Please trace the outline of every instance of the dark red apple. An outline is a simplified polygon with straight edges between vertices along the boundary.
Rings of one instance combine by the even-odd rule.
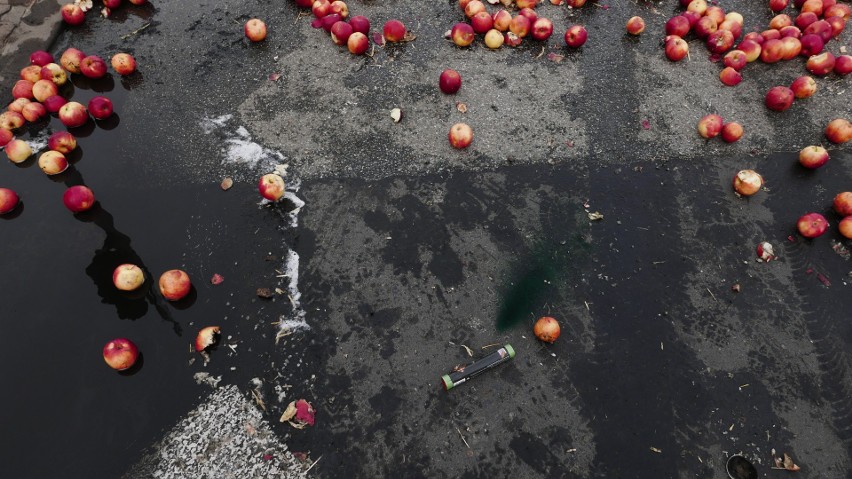
[[[76,185],[68,188],[63,195],[63,202],[67,209],[73,213],[77,213],[88,210],[95,204],[96,199],[91,189],[83,185]]]
[[[444,94],[454,94],[459,90],[462,84],[462,79],[460,75],[457,71],[450,69],[446,69],[440,74],[439,81],[439,87]]]
[[[774,111],[782,112],[785,111],[791,107],[795,96],[793,92],[790,88],[783,86],[776,86],[769,90],[765,97],[765,103],[768,108]]]

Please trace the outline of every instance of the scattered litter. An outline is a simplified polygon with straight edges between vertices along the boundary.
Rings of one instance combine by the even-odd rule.
[[[256,292],[257,296],[266,299],[272,298],[274,294],[273,293],[269,288],[258,288]]]
[[[645,119],[644,118],[641,122],[642,128],[645,130],[650,130],[651,128],[651,124],[649,120]]]
[[[93,8],[93,1],[91,0],[75,0],[75,4],[80,7],[80,8],[83,12],[87,12]]]
[[[774,250],[771,244],[767,242],[762,242],[757,245],[756,251],[758,258],[758,262],[768,262],[777,258],[774,254]]]
[[[547,59],[556,63],[560,63],[564,58],[564,55],[559,54],[552,52],[551,52],[547,54]]]
[[[225,191],[229,190],[233,185],[233,179],[229,177],[225,177],[222,181],[220,185],[221,189]]]
[[[515,352],[511,345],[507,344],[501,348],[485,357],[467,365],[457,365],[450,374],[443,375],[441,379],[445,390],[449,390],[488,370],[493,368],[510,360],[515,357]]]
[[[772,469],[778,469],[792,471],[799,471],[800,467],[793,462],[792,458],[788,454],[784,453],[783,457],[775,457],[773,452],[773,457],[775,465]]]
[[[211,278],[210,280],[211,284],[216,285],[220,284],[225,280],[222,276],[218,274],[214,274]]]
[[[315,411],[310,403],[303,399],[296,401],[290,402],[281,417],[279,422],[287,422],[295,428],[302,429],[307,426],[313,426],[315,422]]]
[[[372,39],[375,44],[380,46],[384,46],[385,44],[385,39],[384,37],[381,33],[375,32],[372,35]]]
[[[829,280],[826,276],[821,273],[817,273],[817,278],[821,283],[827,287],[831,287],[831,284]]]
[[[402,117],[402,113],[400,109],[399,108],[395,108],[390,111],[390,115],[394,122],[394,123],[398,123]]]
[[[193,375],[193,378],[198,385],[204,384],[208,385],[213,388],[216,388],[222,379],[221,375],[214,377],[210,373],[206,372],[198,372]]]
[[[832,249],[841,257],[846,260],[850,260],[850,252],[848,248],[847,248],[841,243],[835,240],[831,240]]]
[[[662,450],[658,448],[654,447],[650,447],[650,450],[655,453],[662,453]]]
[[[605,217],[599,212],[589,212],[588,215],[589,220],[594,221],[598,221],[603,219]]]
[[[256,404],[264,411],[266,411],[266,407],[264,402],[261,397],[259,392],[255,389],[251,389],[250,392],[251,390],[252,395],[255,400]]]
[[[731,287],[732,292],[736,293],[740,293],[741,291],[741,285],[738,283],[733,284]]]
[[[403,39],[400,41],[403,43],[411,42],[417,39],[416,35],[409,31],[407,31],[404,35]]]
[[[111,11],[108,7],[104,7],[101,11],[100,13],[102,17],[107,18],[110,16],[111,12]]]
[[[466,345],[462,345],[462,346],[470,357],[473,357],[473,353],[471,349],[467,346]]]
[[[274,82],[279,80],[280,79],[282,75],[280,73],[274,72],[276,73],[271,73],[268,78],[272,81]]]
[[[458,427],[456,427],[457,430],[462,440],[468,449],[470,449],[470,447],[467,441],[466,440]]]
[[[216,326],[209,326],[200,330],[195,341],[195,351],[201,352],[214,345],[217,343],[220,335],[220,327]]]
[[[468,109],[466,104],[465,104],[461,102],[457,102],[456,105],[457,110],[462,113],[466,113]]]

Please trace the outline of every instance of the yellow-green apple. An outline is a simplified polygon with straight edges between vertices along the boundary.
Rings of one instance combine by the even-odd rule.
[[[504,41],[504,36],[501,32],[496,29],[491,29],[486,33],[484,37],[484,41],[487,47],[491,49],[498,49],[503,45]]]
[[[143,270],[138,266],[134,264],[121,264],[115,268],[112,278],[113,283],[118,290],[125,291],[133,291],[142,286],[145,281],[145,276]]]
[[[30,65],[25,67],[20,70],[20,77],[22,80],[26,80],[34,83],[41,79],[41,67],[34,65]]]
[[[0,113],[0,127],[9,130],[14,130],[21,127],[25,124],[26,120],[20,112],[10,111],[12,110]]]
[[[49,80],[39,79],[33,86],[33,96],[37,102],[42,102],[49,97],[58,94],[58,87],[53,81]]]

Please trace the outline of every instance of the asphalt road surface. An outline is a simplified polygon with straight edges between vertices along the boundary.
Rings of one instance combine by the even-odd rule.
[[[818,94],[779,114],[763,107],[764,92],[804,74],[803,58],[775,65],[749,64],[738,87],[723,87],[702,43],[693,39],[689,61],[670,63],[658,42],[678,2],[596,2],[575,11],[546,2],[536,10],[556,24],[552,39],[489,52],[480,42],[460,50],[443,36],[462,15],[455,2],[350,1],[349,12],[368,16],[376,31],[388,18],[399,18],[417,37],[407,44],[376,46],[371,56],[354,57],[316,29],[292,2],[162,2],[118,9],[107,20],[90,11],[84,26],[64,30],[48,49],[57,56],[69,46],[107,58],[122,50],[137,57],[139,73],[91,81],[75,75],[66,94],[83,103],[101,94],[115,102],[115,117],[74,130],[81,144],[70,171],[48,180],[32,159],[22,165],[0,163],[0,184],[20,193],[24,207],[0,219],[2,317],[0,447],[5,477],[69,477],[438,477],[723,478],[726,458],[739,452],[755,464],[762,478],[786,474],[772,469],[772,453],[789,453],[800,467],[799,478],[852,477],[852,312],[850,242],[839,235],[830,202],[837,192],[852,190],[852,155],[847,147],[831,147],[829,164],[813,172],[795,162],[802,147],[822,143],[825,123],[852,111],[850,78],[820,77]],[[194,280],[191,298],[167,304],[155,291],[132,297],[115,294],[110,275],[117,263],[142,264],[152,284],[165,269],[184,268]],[[514,360],[447,393],[440,388],[440,376],[507,342],[518,352]],[[101,347],[113,337],[130,337],[141,347],[143,362],[129,374],[117,374],[102,363]],[[698,137],[694,124],[708,112],[744,124],[746,135],[735,145]],[[256,190],[257,177],[285,164],[289,196],[278,204],[263,203]],[[64,187],[84,182],[100,202],[92,212],[72,216],[61,204]],[[288,403],[304,397],[316,408],[316,424],[300,430],[278,420]],[[756,168],[766,179],[766,189],[748,199],[734,195],[730,178],[742,168]],[[808,241],[795,233],[796,218],[810,210],[825,214],[833,228],[821,238]],[[721,5],[744,14],[746,31],[764,29],[772,14],[762,3],[730,0]],[[205,358],[189,350],[198,328],[221,325],[223,342]],[[531,324],[543,314],[558,318],[563,334],[553,346],[536,341]],[[460,120],[474,128],[474,143],[463,152],[449,147],[446,131]],[[246,42],[241,25],[252,16],[266,20],[270,36],[258,45]],[[436,79],[445,67],[460,71],[464,86],[454,97],[439,92]],[[587,46],[568,52],[560,36],[574,22],[588,27]],[[18,135],[41,148],[48,132],[65,129],[55,117]],[[624,22],[641,14],[649,26],[639,38],[624,35]],[[763,240],[774,244],[777,261],[757,262],[754,247]],[[828,45],[835,55],[852,43],[848,30]],[[515,307],[514,325],[500,330],[496,318]],[[270,288],[274,298],[258,298],[257,288]],[[219,187],[225,176],[236,182],[228,192]],[[395,107],[404,113],[398,124],[388,114]]]

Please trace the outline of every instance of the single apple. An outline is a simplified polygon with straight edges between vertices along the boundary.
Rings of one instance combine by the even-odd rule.
[[[15,84],[12,89],[12,95],[14,99],[28,99],[28,100],[33,98],[33,89],[34,83],[27,80],[18,80]]]
[[[23,109],[27,104],[31,103],[31,100],[26,98],[17,98],[12,102],[8,105],[7,110],[13,112],[22,113]]]
[[[842,144],[852,140],[852,124],[849,120],[842,118],[837,118],[829,122],[824,132],[827,139],[833,143],[838,144]],[[7,153],[9,147],[7,145]]]
[[[50,63],[54,63],[54,57],[49,53],[42,50],[38,50],[31,53],[30,57],[30,64],[39,66],[41,67]]]
[[[829,224],[825,217],[818,213],[809,213],[800,217],[797,222],[797,229],[801,235],[807,238],[815,238],[823,234],[828,230]]]
[[[668,59],[675,62],[680,61],[688,55],[689,50],[687,42],[679,37],[673,36],[665,42],[665,54]]]
[[[467,18],[472,18],[478,13],[486,11],[486,7],[485,7],[484,3],[478,0],[472,0],[464,7],[464,12]]]
[[[462,79],[460,75],[457,71],[450,69],[446,69],[440,74],[439,81],[439,87],[442,92],[446,94],[454,94],[459,90],[462,84]]]
[[[77,145],[76,137],[67,131],[56,131],[48,138],[48,148],[66,155],[75,149]]]
[[[587,40],[587,30],[583,26],[577,25],[573,25],[566,30],[564,37],[565,43],[570,47],[574,48],[578,48],[583,46]]]
[[[451,30],[451,37],[453,42],[460,47],[467,47],[475,40],[475,34],[472,27],[468,23],[459,22],[454,25]]]
[[[144,284],[145,280],[145,276],[143,270],[138,266],[134,264],[121,264],[115,268],[112,277],[113,283],[118,290],[125,291],[132,291],[136,290]]]
[[[736,86],[741,82],[742,78],[741,73],[732,67],[725,67],[720,73],[719,77],[720,77],[721,82],[727,86]]]
[[[704,14],[704,15],[715,20],[717,24],[721,24],[725,19],[725,15],[724,10],[716,5],[713,5],[708,7]]]
[[[802,34],[800,29],[795,26],[788,26],[783,28],[779,31],[781,35],[781,38],[790,37],[801,38]]]
[[[183,271],[178,269],[174,269],[164,272],[159,279],[159,289],[164,298],[170,301],[176,301],[181,299],[188,295],[191,289],[191,283],[189,275]]]
[[[348,45],[348,40],[349,36],[353,33],[353,29],[349,23],[342,21],[338,21],[332,26],[331,33],[331,38],[333,42],[337,45]]]
[[[820,17],[823,13],[823,0],[807,0],[801,5],[800,11],[803,13],[811,12]]]
[[[340,15],[340,17],[344,19],[348,17],[349,13],[348,6],[344,1],[340,0],[336,0],[330,3],[330,14],[336,14]]]
[[[723,61],[724,65],[738,71],[745,67],[748,62],[745,52],[737,49],[736,50],[732,50],[725,54]]]
[[[804,167],[810,169],[816,169],[827,163],[829,159],[829,154],[827,150],[821,146],[816,145],[812,145],[801,150],[799,154],[799,163]]]
[[[50,80],[58,86],[64,85],[67,81],[67,73],[61,66],[55,63],[49,63],[42,67],[41,74],[41,79]]]
[[[19,198],[15,191],[7,188],[0,188],[0,215],[6,214],[10,212],[15,209],[19,202]]]
[[[757,42],[752,40],[743,40],[737,47],[738,50],[742,51],[745,55],[747,62],[750,63],[760,58],[761,53],[762,49],[761,45]]]
[[[73,128],[81,126],[87,122],[89,118],[88,113],[85,106],[77,102],[71,102],[67,103],[60,108],[59,113],[59,119],[67,128]]]
[[[512,47],[516,47],[522,43],[522,38],[519,37],[512,32],[510,31],[504,33],[504,44]]]
[[[815,22],[819,20],[819,16],[812,12],[803,12],[797,16],[794,23],[799,29],[803,30]]]
[[[20,112],[12,111],[7,111],[0,114],[0,128],[10,130],[14,130],[23,126],[26,122],[26,120]]]
[[[36,102],[31,102],[24,106],[21,112],[22,116],[24,116],[25,120],[31,123],[35,123],[47,115],[47,111],[43,104]]]
[[[75,48],[67,48],[60,58],[60,63],[64,69],[71,73],[77,74],[81,74],[80,65],[82,61],[86,56],[83,52]]]
[[[103,0],[103,3],[106,8],[111,9],[115,9],[119,7],[120,7],[121,3],[122,0]]]
[[[847,192],[842,192],[836,195],[833,201],[833,207],[835,211],[838,215],[846,217],[852,215],[852,192],[846,191]]]
[[[844,237],[848,239],[852,239],[852,216],[846,216],[839,222],[838,227],[840,234]]]
[[[772,11],[777,13],[782,11],[789,5],[789,0],[769,0],[769,7]]]
[[[809,57],[820,54],[824,48],[824,43],[821,37],[815,34],[806,34],[801,39],[801,54],[804,56]]]
[[[349,22],[353,29],[353,32],[359,32],[365,35],[369,34],[370,27],[371,25],[367,17],[358,15],[350,18]]]
[[[34,84],[36,82],[41,79],[41,67],[34,65],[30,65],[25,67],[20,70],[20,79],[28,81]]]
[[[264,198],[274,202],[279,200],[285,195],[285,183],[282,177],[272,172],[261,177],[258,184],[258,189],[260,193]]]
[[[82,74],[87,77],[93,79],[99,79],[106,75],[107,71],[107,66],[103,59],[96,55],[89,55],[80,62],[80,69]]]
[[[791,60],[796,57],[800,54],[802,49],[802,45],[801,41],[797,38],[791,37],[786,37],[781,39],[782,45],[782,60]]]
[[[717,114],[708,114],[700,119],[697,125],[697,130],[701,137],[708,139],[714,138],[721,133],[723,126],[723,120],[721,116]]]
[[[794,24],[790,16],[785,14],[778,14],[770,20],[768,25],[770,29],[780,30],[781,28]]]
[[[581,8],[585,4],[587,0],[565,0],[565,4],[573,9]],[[553,0],[550,1],[553,2]]]
[[[1,149],[14,139],[14,135],[12,131],[4,128],[0,128],[0,149]]]
[[[48,175],[55,175],[63,172],[67,169],[69,165],[64,155],[57,151],[49,150],[39,156],[38,165],[43,172]]]
[[[137,64],[134,57],[127,53],[116,53],[111,59],[111,66],[118,74],[124,76],[129,75],[136,71]]]
[[[694,31],[696,36],[701,39],[706,39],[710,35],[718,31],[718,26],[712,18],[708,17],[701,17],[694,26]]]
[[[96,199],[91,189],[83,185],[76,185],[68,188],[63,195],[63,203],[67,209],[73,213],[77,213],[89,210],[94,206]]]
[[[532,28],[531,35],[535,40],[542,41],[546,41],[552,34],[553,30],[553,26],[552,21],[544,17],[540,17],[532,24]]]
[[[732,32],[727,30],[718,30],[707,37],[707,46],[711,53],[718,54],[724,53],[732,48],[734,43],[734,37]]]
[[[511,21],[509,26],[509,30],[513,33],[520,38],[526,37],[529,33],[531,26],[529,19],[525,16],[517,15]]]
[[[62,106],[66,104],[67,100],[63,97],[59,95],[52,95],[44,100],[43,104],[49,113],[58,113]]]
[[[487,47],[491,49],[498,49],[503,45],[504,41],[504,35],[499,31],[495,29],[491,29],[485,34],[484,41]]]
[[[493,23],[493,28],[501,32],[505,32],[509,30],[510,24],[512,19],[512,15],[506,10],[505,9],[497,11],[492,17]]]
[[[847,75],[852,72],[852,56],[848,55],[842,55],[835,58],[834,72],[838,75],[843,76]]]
[[[7,156],[10,161],[17,164],[25,161],[32,156],[33,152],[31,146],[25,141],[18,139],[12,139],[5,147],[5,151]]]
[[[124,338],[117,338],[108,342],[103,349],[103,358],[107,365],[117,371],[123,371],[132,367],[137,361],[139,354],[138,348],[131,340]]]
[[[220,327],[216,326],[209,326],[200,330],[195,341],[195,350],[199,352],[203,351],[217,343],[220,335]]]
[[[515,0],[516,7],[520,9],[524,9],[526,8],[531,9],[535,9],[538,2],[538,0]]]
[[[845,30],[846,22],[842,17],[835,16],[833,17],[826,17],[825,20],[832,28],[832,36],[837,37]]]
[[[823,12],[825,18],[829,18],[835,16],[840,17],[847,21],[849,21],[852,12],[852,8],[848,5],[841,3],[837,3],[829,7]]]
[[[315,18],[322,18],[330,13],[330,7],[331,3],[327,0],[315,0],[311,7],[311,11]]]
[[[665,29],[666,35],[675,35],[681,37],[686,36],[689,32],[691,27],[688,19],[682,16],[678,15],[671,18],[665,23]]]
[[[783,86],[776,86],[769,90],[765,97],[765,105],[771,110],[781,112],[785,111],[791,107],[795,96],[793,92],[790,88]]]
[[[85,13],[78,5],[71,3],[61,6],[61,15],[64,22],[72,26],[77,26],[82,24],[85,20]]]
[[[58,94],[58,87],[53,81],[41,79],[33,84],[33,96],[38,102],[42,102],[51,96]]]
[[[392,19],[386,22],[383,27],[383,34],[386,41],[391,42],[400,42],[405,38],[407,31],[405,25],[399,20]]]
[[[646,25],[644,19],[638,16],[635,16],[630,18],[627,22],[626,27],[627,32],[632,35],[638,35],[642,33],[645,29]],[[692,23],[689,24],[692,25]]]
[[[736,193],[742,196],[751,196],[760,191],[764,183],[762,176],[754,170],[742,170],[737,173],[733,179],[733,187]]]
[[[795,97],[798,99],[810,98],[816,91],[817,85],[814,79],[809,76],[805,75],[799,77],[790,85],[790,89],[794,92]]]
[[[823,76],[831,72],[834,68],[836,60],[833,54],[827,51],[820,54],[809,57],[806,64],[806,69],[814,75]]]
[[[267,28],[265,23],[261,20],[256,18],[252,18],[245,23],[244,28],[244,34],[251,42],[259,42],[265,40],[267,33]]]
[[[744,131],[743,127],[739,123],[735,122],[724,123],[721,133],[721,138],[727,143],[732,143],[738,141],[743,135]]]
[[[706,11],[708,7],[706,0],[692,0],[687,6],[687,11],[691,11],[703,16]]]
[[[460,149],[468,147],[471,143],[473,139],[473,132],[469,125],[462,123],[456,123],[451,128],[448,135],[450,144],[455,148]]]
[[[471,18],[471,25],[475,33],[480,34],[484,34],[493,27],[493,18],[489,13],[485,11],[481,11],[475,15]]]
[[[763,43],[760,56],[761,60],[765,63],[775,63],[781,60],[783,56],[784,50],[783,42],[779,39],[769,39]]]
[[[369,47],[369,41],[365,33],[359,32],[353,32],[349,37],[347,41],[347,47],[350,52],[355,55],[361,55],[365,54]]]

